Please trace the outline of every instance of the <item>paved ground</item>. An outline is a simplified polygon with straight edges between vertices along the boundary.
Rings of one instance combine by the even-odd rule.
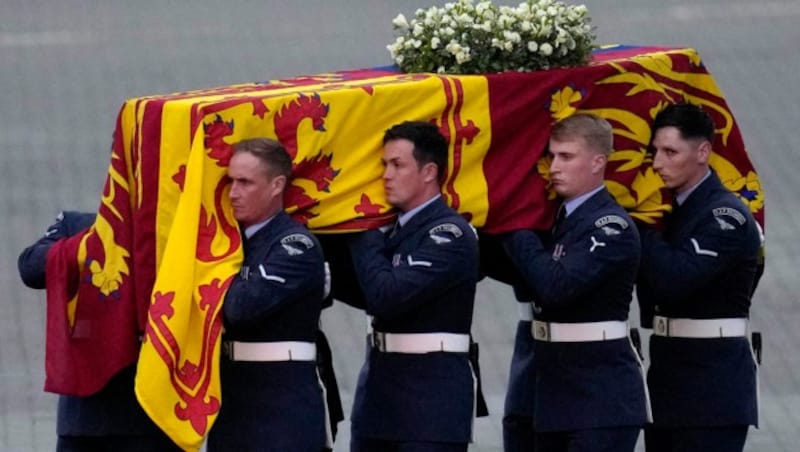
[[[168,1],[2,0],[0,8],[0,226],[7,234],[0,246],[0,451],[47,451],[54,447],[55,396],[43,393],[43,294],[25,289],[18,280],[15,263],[20,249],[38,236],[61,208],[95,210],[108,163],[108,149],[117,109],[128,97],[388,63],[384,45],[392,40],[390,21],[399,11],[410,15],[416,8],[429,5],[431,0],[372,2],[368,0],[232,1]],[[754,302],[753,326],[765,332],[765,363],[762,374],[762,426],[750,435],[747,451],[772,452],[796,450],[800,434],[800,307],[795,266],[800,256],[800,214],[795,200],[800,156],[790,135],[800,122],[800,94],[794,81],[799,73],[800,1],[689,0],[683,1],[587,0],[602,42],[696,47],[727,97],[766,189],[768,208],[768,265]],[[500,451],[500,414],[515,316],[509,288],[489,281],[480,284],[474,332],[483,345],[482,364],[492,417],[479,420],[474,451]],[[361,315],[341,305],[325,314],[326,329],[334,336],[341,387],[349,406],[361,352]],[[347,450],[347,424],[337,448]]]

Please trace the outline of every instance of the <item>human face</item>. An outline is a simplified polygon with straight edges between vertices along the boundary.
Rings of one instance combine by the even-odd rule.
[[[286,180],[285,176],[268,177],[266,164],[256,157],[248,152],[237,152],[232,156],[228,169],[228,177],[232,180],[229,194],[232,204],[235,218],[243,228],[262,222],[269,218],[282,209],[282,195]]]
[[[427,163],[420,167],[413,154],[414,146],[412,142],[405,139],[398,139],[387,142],[384,146],[382,160],[384,167],[383,177],[385,193],[388,202],[404,212],[411,210],[434,196],[439,188],[436,179],[437,169],[435,163]]]
[[[661,178],[667,188],[680,193],[694,186],[704,177],[708,170],[708,159],[711,149],[710,143],[704,139],[684,139],[676,127],[669,126],[661,128],[656,131],[651,145],[654,152],[653,163],[653,168]]]
[[[550,168],[551,180],[556,193],[566,201],[592,191],[603,183],[604,171],[607,157],[601,153],[596,152],[589,148],[584,139],[579,138],[569,140],[559,141],[551,139],[549,143],[549,151],[552,157]]]

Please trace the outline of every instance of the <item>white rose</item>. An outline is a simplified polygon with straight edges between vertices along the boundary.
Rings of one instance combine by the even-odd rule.
[[[504,49],[509,52],[513,50],[514,46],[512,42],[506,41],[503,45]]]
[[[404,56],[402,55],[398,55],[395,59],[396,64],[400,65],[401,64],[402,64],[404,60]]]
[[[503,34],[506,40],[507,40],[513,43],[517,43],[521,42],[521,36],[519,33],[511,31],[504,31]]]
[[[419,23],[415,23],[414,25],[412,34],[415,36],[423,35],[424,29]]]
[[[439,66],[436,72],[440,74],[442,74],[446,72],[446,68],[443,66]]]
[[[431,49],[435,49],[434,50],[438,48],[441,42],[439,38],[437,37],[433,37],[430,43]]]
[[[401,29],[406,30],[410,27],[406,18],[403,14],[400,14],[394,18],[392,23],[395,27]]]
[[[576,47],[576,42],[571,36],[567,42],[567,48],[570,50],[574,50]]]
[[[458,43],[455,41],[450,41],[444,49],[453,55],[455,55],[462,51],[462,46]]]
[[[457,63],[460,64],[470,61],[471,59],[468,49],[465,49],[455,55]]]
[[[544,56],[549,56],[551,55],[553,51],[553,47],[548,43],[542,43],[539,47],[539,53]]]
[[[414,48],[418,48],[422,45],[422,41],[418,40],[414,40],[413,43]]]
[[[534,41],[529,41],[527,45],[528,50],[531,52],[536,52],[538,49],[538,43]]]

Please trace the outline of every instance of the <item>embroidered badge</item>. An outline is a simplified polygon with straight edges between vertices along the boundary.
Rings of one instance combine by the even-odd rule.
[[[607,243],[597,241],[594,236],[590,236],[590,237],[592,244],[589,250],[591,254],[597,247],[605,247]]]
[[[450,243],[452,239],[461,237],[463,234],[462,230],[456,225],[452,223],[444,223],[434,227],[427,232],[433,241],[437,244],[443,244]]]
[[[740,212],[733,208],[727,207],[712,208],[712,213],[720,226],[722,230],[731,230],[735,229],[735,226],[729,222],[721,218],[723,217],[727,217],[732,219],[740,225],[744,225],[746,222],[745,216]]]
[[[715,219],[722,230],[735,230],[736,228],[735,226],[726,221],[720,217],[715,217]]]
[[[694,238],[689,238],[693,246],[694,250],[697,255],[703,255],[717,258],[719,254],[715,251],[710,249],[706,249],[700,248],[699,242]]]
[[[299,255],[314,247],[314,243],[308,236],[301,234],[292,234],[283,238],[280,243],[290,256]],[[302,245],[302,249],[299,245]]]
[[[605,226],[613,224],[619,225],[623,230],[628,228],[629,226],[628,222],[622,217],[617,215],[608,215],[600,218],[594,223],[597,228],[602,228]]]
[[[279,282],[277,283],[285,284],[286,281],[285,278],[275,275],[271,274],[267,274],[265,268],[262,263],[258,268],[260,273],[263,278],[269,281]]]
[[[419,260],[414,260],[411,255],[407,255],[407,262],[410,267],[416,266],[431,267],[432,265],[433,264],[429,261]]]
[[[620,235],[621,233],[620,231],[609,226],[604,226],[599,229],[602,229],[604,233],[608,236]]]

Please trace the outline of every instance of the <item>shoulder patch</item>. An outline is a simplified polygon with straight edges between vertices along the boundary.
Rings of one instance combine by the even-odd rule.
[[[596,228],[601,229],[605,234],[607,236],[619,235],[621,231],[627,229],[629,226],[628,222],[622,217],[618,215],[605,215],[594,222]]]
[[[721,217],[715,217],[715,219],[720,227],[722,231],[729,230],[734,230],[737,228],[736,227],[725,220]]]
[[[441,244],[450,243],[453,239],[461,237],[463,235],[463,231],[456,224],[450,223],[444,223],[431,228],[428,232],[431,239],[437,244]]]
[[[314,242],[307,236],[303,234],[295,233],[282,238],[280,242],[282,246],[290,256],[303,254],[305,251],[314,247]]]
[[[720,207],[712,209],[712,212],[715,218],[718,222],[724,231],[727,228],[723,226],[723,223],[728,224],[729,228],[727,229],[736,229],[731,225],[720,217],[728,217],[734,220],[740,225],[744,225],[747,221],[745,217],[742,213],[735,209],[730,207]]]

